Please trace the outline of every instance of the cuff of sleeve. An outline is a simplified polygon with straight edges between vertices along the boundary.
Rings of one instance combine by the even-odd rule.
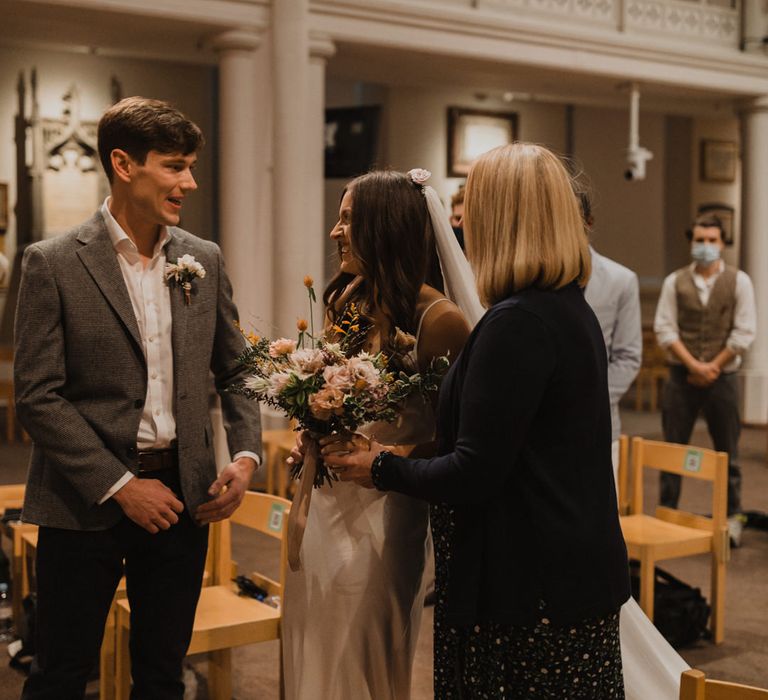
[[[669,346],[675,341],[679,340],[679,335],[675,333],[657,333],[656,336],[657,342],[659,346],[665,349]]]
[[[127,483],[135,476],[130,472],[126,472],[107,492],[98,502],[99,505],[103,504],[115,494]]]
[[[232,461],[235,461],[241,457],[248,457],[254,460],[257,467],[261,466],[261,457],[256,453],[249,451],[240,451],[235,454]]]
[[[743,354],[748,349],[740,345],[736,344],[729,340],[726,343],[726,347],[738,356]]]

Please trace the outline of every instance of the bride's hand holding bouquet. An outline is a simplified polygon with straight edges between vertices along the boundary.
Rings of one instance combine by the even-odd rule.
[[[366,488],[375,488],[372,476],[372,467],[377,456],[384,451],[399,454],[402,449],[406,452],[400,456],[407,456],[408,449],[401,446],[386,446],[379,443],[373,438],[369,439],[358,433],[344,435],[340,434],[325,437],[320,440],[320,454],[324,463],[334,476],[341,481],[350,481]]]
[[[380,352],[372,354],[362,349],[371,324],[362,316],[353,302],[346,306],[337,322],[317,340],[302,319],[298,322],[299,340],[280,338],[273,341],[244,333],[249,345],[239,360],[251,371],[237,391],[279,410],[296,422],[297,430],[304,431],[292,460],[292,476],[297,477],[309,466],[312,471],[313,486],[318,487],[336,480],[337,476],[328,470],[319,454],[318,440],[324,437],[338,435],[349,436],[365,424],[376,421],[392,422],[397,416],[397,411],[411,394],[420,393],[426,397],[437,389],[439,379],[449,364],[446,357],[436,358],[425,372],[407,372],[396,367],[407,368],[405,351],[401,356]],[[311,277],[305,280],[310,300],[310,318],[315,297]],[[410,348],[413,344],[402,343],[401,347]]]

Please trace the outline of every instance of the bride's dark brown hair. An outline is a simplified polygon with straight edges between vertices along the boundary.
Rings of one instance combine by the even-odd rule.
[[[376,308],[389,319],[388,338],[382,337],[382,348],[390,347],[397,328],[415,335],[418,320],[415,316],[415,308],[421,287],[425,282],[442,291],[442,279],[436,254],[426,201],[420,185],[415,184],[407,175],[394,171],[374,171],[350,181],[342,194],[352,192],[351,234],[350,241],[351,249],[362,269],[362,281],[349,297],[345,296],[343,305],[340,301],[343,290],[355,279],[355,275],[339,271],[324,290],[323,299],[331,323],[335,323],[347,302],[354,301],[359,305],[362,315],[369,317]]]

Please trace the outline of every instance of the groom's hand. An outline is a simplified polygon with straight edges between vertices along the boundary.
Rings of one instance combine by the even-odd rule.
[[[167,486],[157,479],[148,479],[132,478],[123,486],[112,497],[120,506],[127,517],[150,533],[155,534],[161,530],[167,530],[179,521],[178,514],[182,513],[184,509],[183,504]]]
[[[252,458],[244,456],[229,464],[212,484],[207,493],[214,498],[199,507],[196,512],[196,519],[203,524],[219,521],[230,517],[240,504],[251,480],[256,464]]]

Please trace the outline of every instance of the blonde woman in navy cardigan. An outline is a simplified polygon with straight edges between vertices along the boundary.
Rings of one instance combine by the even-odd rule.
[[[409,460],[359,436],[338,437],[324,447],[324,459],[342,479],[431,501],[437,576],[437,606],[435,614],[435,697],[440,698],[624,698],[619,637],[619,609],[629,596],[627,557],[618,519],[611,463],[611,428],[604,343],[600,327],[582,292],[590,273],[590,254],[578,207],[567,172],[558,158],[544,147],[519,143],[488,151],[474,165],[467,181],[464,226],[468,256],[475,273],[480,297],[488,309],[442,384],[437,415],[438,457]]]

